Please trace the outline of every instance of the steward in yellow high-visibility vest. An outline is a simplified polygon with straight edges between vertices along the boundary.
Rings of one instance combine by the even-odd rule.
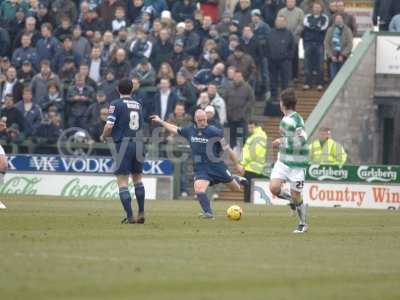
[[[329,128],[323,127],[319,129],[319,139],[315,140],[310,146],[310,158],[309,160],[311,164],[341,165],[345,164],[347,160],[347,155],[342,145],[338,143],[331,138],[331,132]]]
[[[243,158],[241,164],[245,171],[242,175],[247,179],[249,183],[247,187],[245,187],[245,201],[250,202],[251,193],[250,189],[251,185],[251,180],[254,178],[259,178],[264,177],[264,171],[266,167],[267,163],[267,135],[263,129],[254,121],[250,121],[248,124],[248,129],[249,135],[246,140],[245,144],[243,148]]]

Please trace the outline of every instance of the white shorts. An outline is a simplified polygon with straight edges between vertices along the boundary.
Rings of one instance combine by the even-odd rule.
[[[305,170],[302,168],[292,168],[279,161],[277,161],[274,166],[271,175],[271,179],[280,179],[282,180],[290,183],[290,189],[294,191],[301,192],[302,192],[304,186],[305,176]]]

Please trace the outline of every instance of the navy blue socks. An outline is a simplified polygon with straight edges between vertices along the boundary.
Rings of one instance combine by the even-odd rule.
[[[204,212],[205,213],[213,214],[211,213],[213,213],[211,208],[209,199],[208,198],[206,193],[197,193],[197,197],[202,208]]]
[[[133,213],[131,205],[131,196],[129,191],[127,187],[124,187],[119,189],[119,196],[123,207],[127,215],[127,217],[128,219],[133,217]]]
[[[134,184],[135,190],[135,194],[138,206],[139,213],[144,213],[145,192],[144,186],[142,182],[141,182]]]

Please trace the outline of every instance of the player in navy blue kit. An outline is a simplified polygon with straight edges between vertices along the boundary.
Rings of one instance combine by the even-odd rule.
[[[234,163],[239,172],[243,170],[236,156],[228,144],[224,141],[223,134],[223,129],[207,125],[207,117],[205,111],[198,109],[195,114],[195,124],[183,128],[179,128],[174,125],[164,121],[158,116],[151,116],[152,121],[161,125],[174,135],[178,134],[189,141],[192,152],[192,157],[194,164],[194,189],[203,211],[202,218],[213,218],[213,212],[211,208],[210,202],[206,194],[207,186],[223,183],[227,185],[231,190],[236,191],[241,190],[241,185],[247,184],[246,178],[238,176],[233,176],[222,159],[222,155],[223,151],[228,151],[229,157]]]
[[[110,104],[109,111],[109,115],[100,140],[105,141],[111,136],[115,146],[113,153],[114,161],[116,167],[114,173],[117,177],[117,182],[119,189],[119,196],[124,209],[126,213],[126,217],[121,222],[125,224],[131,224],[136,223],[143,224],[145,221],[144,211],[145,191],[142,181],[143,159],[143,143],[140,134],[143,122],[142,103],[132,99],[131,95],[133,88],[131,79],[122,79],[118,85],[119,99],[115,100]],[[138,205],[138,216],[135,220],[131,205],[131,196],[128,187],[130,175],[134,183],[136,197]]]

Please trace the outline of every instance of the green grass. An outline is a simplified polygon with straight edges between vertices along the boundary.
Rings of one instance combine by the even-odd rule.
[[[297,299],[400,299],[399,281],[400,275],[400,217],[398,212],[372,210],[310,209],[310,232],[305,235],[292,235],[297,220],[289,215],[288,208],[244,205],[245,214],[243,219],[237,223],[224,218],[224,211],[232,203],[215,203],[218,218],[214,221],[197,219],[198,204],[191,201],[162,202],[147,202],[147,223],[143,225],[120,225],[121,211],[119,203],[110,201],[57,200],[49,198],[35,199],[21,198],[11,199],[3,199],[9,210],[0,211],[0,296],[1,300],[16,299],[70,299],[186,299]]]

